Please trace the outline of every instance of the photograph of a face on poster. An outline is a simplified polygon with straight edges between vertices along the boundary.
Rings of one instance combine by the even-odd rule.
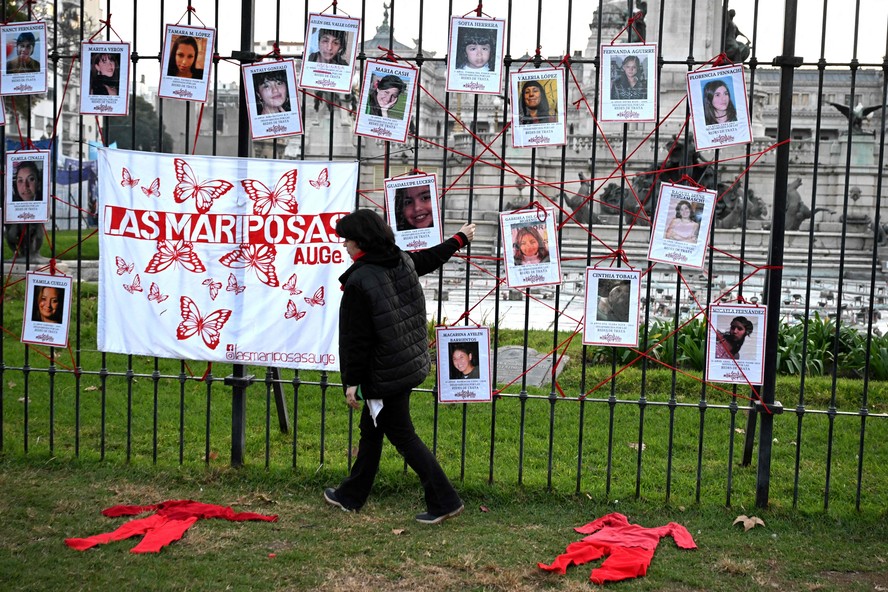
[[[648,260],[701,269],[704,264],[705,252],[713,218],[714,205],[717,196],[715,192],[691,187],[663,183],[660,190],[648,254]]]
[[[544,210],[525,210],[514,213],[500,213],[500,222],[504,248],[504,257],[506,265],[507,285],[515,288],[542,285],[560,284],[562,280],[555,225],[554,208],[548,208]]]
[[[502,62],[505,21],[493,19],[454,17],[451,17],[446,91],[451,92],[486,94],[500,94],[502,90]]]
[[[297,135],[303,132],[299,101],[296,96],[295,63],[292,59],[273,62],[246,65],[242,67],[246,95],[249,106],[251,133],[253,139],[257,139]]]
[[[49,151],[23,151],[19,152],[6,153],[6,171],[11,172],[7,176],[5,218],[5,223],[32,223],[49,221],[49,202],[47,195],[49,184]]]
[[[654,44],[626,44],[606,45],[602,44],[600,48],[601,77],[600,82],[600,121],[635,122],[656,121],[656,101],[657,49]]]
[[[491,381],[489,327],[484,327],[436,327],[438,400],[442,403],[487,402],[492,400]]]
[[[81,79],[80,113],[93,115],[116,116],[124,116],[128,114],[129,98],[129,79],[130,47],[128,43],[95,43],[83,42],[81,46],[81,64],[85,65]]]
[[[763,358],[766,311],[765,307],[745,305],[726,305],[710,304],[709,309],[707,347],[707,379],[711,381],[741,384],[761,384],[763,377]]]
[[[422,249],[441,243],[443,239],[442,228],[440,221],[436,177],[432,175],[416,175],[404,177],[398,177],[384,180],[386,199],[386,209],[388,221],[394,232],[397,245],[404,250],[415,250]]]
[[[690,102],[697,151],[751,142],[752,138],[743,65],[691,72],[687,74],[688,95]]]
[[[305,37],[306,48],[300,78],[300,87],[348,94],[351,90],[351,81],[354,69],[357,45],[360,34],[360,19],[318,14],[310,14]]]
[[[367,60],[355,130],[355,134],[397,142],[404,142],[407,136],[408,126],[415,91],[417,69],[400,66],[387,62]]]
[[[158,97],[203,102],[207,101],[215,31],[214,29],[171,25],[167,24],[162,55],[161,76]]]
[[[560,69],[532,69],[527,71],[510,73],[510,86],[513,99],[512,104],[512,139],[514,147],[528,147],[561,145],[566,142],[565,98],[564,89],[564,71]]]
[[[25,343],[32,343],[57,347],[66,347],[68,343],[68,330],[70,315],[70,306],[73,282],[71,277],[67,276],[35,273],[28,273],[26,283],[27,294],[21,339]]]
[[[641,271],[637,270],[603,269],[590,267],[586,269],[585,310],[585,321],[583,335],[583,343],[589,345],[602,345],[636,347],[638,343],[638,327]]]
[[[3,68],[0,74],[0,95],[23,95],[45,93],[47,89],[47,65],[46,26],[44,22],[25,22],[0,26],[0,40],[2,40],[3,53],[2,60]]]

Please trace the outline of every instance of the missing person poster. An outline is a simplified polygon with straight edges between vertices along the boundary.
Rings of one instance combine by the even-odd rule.
[[[508,286],[513,288],[560,284],[562,280],[555,227],[554,208],[525,210],[512,213],[500,213],[500,220],[504,249],[504,256]]]
[[[249,107],[251,133],[252,139],[260,139],[298,135],[303,133],[299,102],[296,92],[295,63],[292,59],[272,62],[244,65],[242,69],[244,81],[245,94]]]
[[[440,220],[436,179],[434,175],[418,175],[388,179],[384,181],[386,200],[386,209],[388,221],[394,232],[397,245],[404,250],[417,250],[440,244],[443,240],[442,226]]]
[[[655,44],[626,44],[606,45],[600,46],[600,121],[623,122],[644,122],[656,120],[656,100],[657,48]]]
[[[46,26],[44,22],[23,22],[0,26],[0,38],[3,50],[2,62],[3,66],[0,75],[0,95],[18,95],[39,94],[47,92],[47,41]]]
[[[374,60],[367,60],[355,130],[355,134],[395,142],[405,142],[408,131],[408,126],[415,92],[417,71],[415,68],[396,65],[392,63]]]
[[[697,151],[752,142],[752,138],[743,65],[739,65],[691,72],[687,74],[688,95],[690,102],[694,131],[694,135]]]
[[[50,156],[50,151],[21,151],[6,154],[6,198],[4,222],[9,223],[26,223],[45,222],[49,220],[49,201],[48,196]]]
[[[503,51],[505,24],[504,20],[451,16],[446,91],[482,94],[498,94],[502,93]]]
[[[161,76],[158,93],[159,97],[202,102],[207,101],[214,43],[215,29],[173,25],[167,25],[162,53]]]
[[[436,327],[438,402],[445,403],[489,402],[492,398],[491,379],[489,327]]]
[[[26,298],[21,342],[58,347],[68,347],[68,332],[73,281],[70,276],[44,274],[29,272],[26,279]]]
[[[594,345],[638,347],[638,332],[641,271],[637,270],[609,269],[601,269],[590,267],[586,269],[585,312],[585,321],[583,335],[583,345]]]
[[[512,104],[512,137],[513,147],[531,147],[561,145],[566,143],[566,133],[564,75],[563,69],[534,69],[524,72],[514,72],[510,74],[510,86],[513,99]]]
[[[305,48],[300,79],[300,87],[339,93],[351,93],[351,81],[354,70],[357,46],[360,35],[360,20],[355,18],[318,14],[310,14],[305,37]]]
[[[99,43],[82,42],[81,47],[81,64],[83,64],[81,82],[80,113],[90,115],[115,116],[124,116],[128,115],[129,97],[129,79],[130,47],[128,43],[105,42]]]
[[[763,380],[765,330],[766,324],[766,307],[751,305],[731,305],[709,304],[709,310],[707,344],[707,380],[717,382],[761,385]]]
[[[648,254],[649,260],[699,269],[703,268],[707,243],[713,219],[714,204],[717,196],[715,192],[692,187],[662,183],[660,190]]]

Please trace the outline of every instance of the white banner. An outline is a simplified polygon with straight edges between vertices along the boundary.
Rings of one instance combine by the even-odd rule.
[[[155,154],[105,149],[99,151],[99,205],[100,251],[98,349],[108,352],[306,369],[338,371],[338,312],[341,295],[338,279],[350,263],[335,231],[336,222],[353,208],[357,183],[357,163],[310,162]]]

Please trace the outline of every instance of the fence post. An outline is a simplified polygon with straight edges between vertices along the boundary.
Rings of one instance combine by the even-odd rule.
[[[788,141],[791,133],[794,69],[801,65],[803,59],[794,55],[797,14],[797,0],[786,0],[782,55],[774,59],[773,65],[781,68],[778,126],[778,144],[775,169],[773,212],[770,238],[768,268],[764,293],[767,306],[764,369],[764,381],[761,392],[761,404],[755,406],[761,414],[756,490],[756,505],[761,508],[768,506],[770,479],[770,465],[772,450],[774,413],[780,410],[779,404],[775,404],[777,350],[781,301],[786,202],[790,149]]]

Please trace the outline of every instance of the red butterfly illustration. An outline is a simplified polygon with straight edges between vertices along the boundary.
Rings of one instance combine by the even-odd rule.
[[[259,181],[251,179],[242,180],[241,183],[248,196],[253,202],[253,215],[268,215],[273,207],[278,207],[296,215],[299,207],[294,194],[299,170],[293,169],[283,174],[278,181],[273,191]]]
[[[282,287],[282,289],[287,290],[291,296],[299,295],[303,292],[297,289],[297,274],[292,274],[288,280]]]
[[[310,185],[316,189],[326,188],[330,186],[328,179],[328,169],[324,168],[322,172],[319,175],[317,180],[309,180]]]
[[[240,294],[246,289],[246,286],[240,286],[235,276],[231,273],[230,273],[227,286],[226,291],[234,292],[236,296]]]
[[[123,166],[122,171],[122,175],[121,186],[126,187],[133,188],[139,183],[140,179],[134,179],[127,168]]]
[[[222,286],[221,282],[213,282],[212,277],[203,281],[201,285],[209,286],[209,292],[211,300],[215,300]]]
[[[320,306],[325,306],[324,293],[324,288],[322,285],[315,293],[311,298],[304,298],[305,302],[313,306],[317,305]]]
[[[287,309],[284,315],[286,319],[296,318],[297,321],[304,317],[307,311],[298,311],[295,304],[292,300],[288,300]]]
[[[168,299],[169,295],[165,295],[161,294],[158,285],[154,282],[152,282],[149,288],[148,300],[157,302],[159,304]]]
[[[136,263],[129,264],[120,256],[115,256],[115,262],[117,266],[117,275],[122,275],[126,273],[131,273],[134,269]]]
[[[176,332],[178,340],[185,340],[199,333],[207,347],[214,349],[219,345],[221,330],[232,314],[232,310],[224,309],[216,310],[205,317],[201,316],[199,309],[192,299],[187,296],[180,296],[180,312],[183,320],[178,325]]]
[[[277,287],[279,283],[274,266],[274,260],[276,256],[276,248],[272,245],[262,245],[244,244],[238,249],[222,256],[219,260],[222,265],[235,269],[252,268],[261,282],[271,287]]]
[[[157,273],[163,271],[172,266],[180,264],[187,270],[194,273],[202,273],[206,270],[204,265],[198,256],[193,250],[193,243],[181,240],[174,241],[168,240],[159,240],[157,243],[157,251],[152,257],[145,269],[145,273]]]
[[[144,292],[141,286],[140,277],[137,273],[132,284],[124,284],[123,287],[128,293],[133,294],[136,292]]]
[[[173,194],[176,203],[182,203],[193,197],[198,213],[204,214],[210,210],[213,201],[228,192],[233,186],[230,182],[223,180],[211,180],[203,182],[199,182],[191,167],[183,160],[175,157],[174,162],[175,172],[178,182],[174,189]]]
[[[160,185],[160,180],[158,176],[151,184],[148,188],[141,186],[140,188],[144,194],[148,197],[160,197],[160,193],[159,189]]]

